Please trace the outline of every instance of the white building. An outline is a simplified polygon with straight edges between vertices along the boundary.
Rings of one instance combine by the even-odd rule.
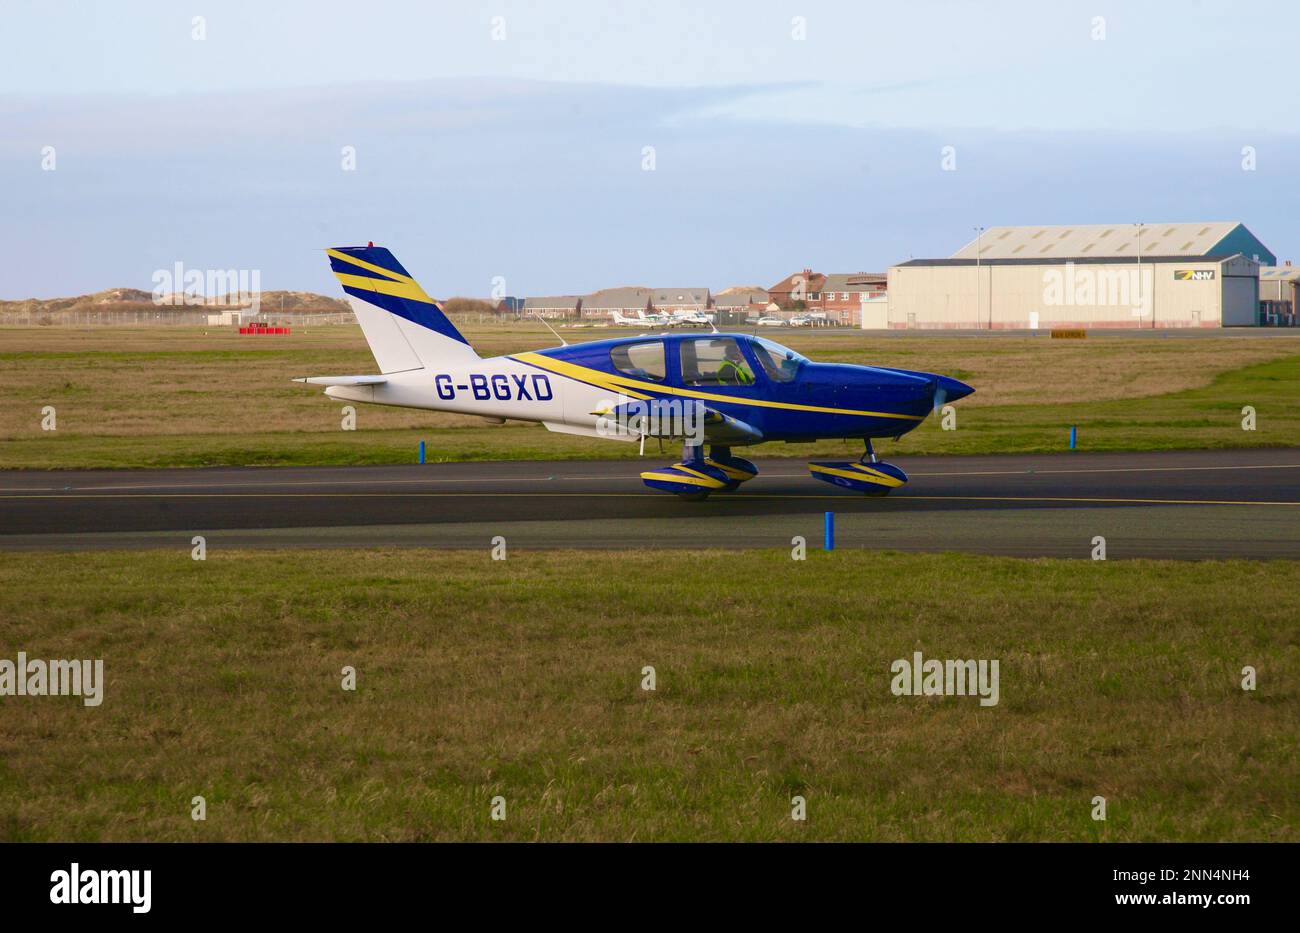
[[[1259,323],[1259,268],[1262,262],[1275,262],[1273,254],[1240,223],[1186,223],[990,228],[947,259],[917,259],[889,269],[887,328],[988,329],[1186,327],[1250,326]]]

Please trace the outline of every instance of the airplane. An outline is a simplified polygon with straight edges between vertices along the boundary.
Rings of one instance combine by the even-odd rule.
[[[611,311],[611,322],[616,325],[635,326],[659,325],[663,323],[662,316],[655,314],[647,316],[643,310],[638,309],[635,316],[629,317],[616,310]]]
[[[696,501],[736,490],[759,473],[753,462],[733,454],[733,449],[770,441],[809,442],[821,439],[862,439],[865,449],[857,461],[812,462],[808,467],[812,477],[850,491],[881,497],[908,482],[905,471],[876,457],[872,439],[900,438],[945,404],[970,395],[975,389],[949,376],[883,367],[815,362],[769,339],[741,333],[630,335],[483,359],[388,249],[371,245],[326,249],[331,268],[341,284],[378,366],[379,374],[301,377],[293,381],[325,387],[325,396],[337,399],[540,423],[553,432],[641,443],[642,454],[647,437],[682,443],[682,460],[640,475],[646,487]]]
[[[668,324],[672,326],[681,326],[685,327],[696,326],[707,326],[712,324],[712,320],[703,312],[694,310],[679,310],[672,312]]]

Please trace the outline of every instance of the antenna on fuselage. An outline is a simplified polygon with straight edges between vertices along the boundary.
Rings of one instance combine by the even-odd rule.
[[[534,308],[533,313],[556,337],[562,346],[568,346],[567,342]]]

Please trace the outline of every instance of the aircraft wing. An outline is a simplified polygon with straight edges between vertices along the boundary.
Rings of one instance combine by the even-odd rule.
[[[705,420],[705,436],[707,441],[721,445],[739,445],[757,443],[763,439],[762,433],[752,426],[745,422],[702,405],[706,409]]]
[[[596,412],[611,430],[621,426],[634,435],[663,438],[680,438],[695,431],[702,422],[705,441],[722,445],[741,445],[759,443],[763,438],[762,433],[751,425],[694,399],[648,399],[631,401],[604,411]]]

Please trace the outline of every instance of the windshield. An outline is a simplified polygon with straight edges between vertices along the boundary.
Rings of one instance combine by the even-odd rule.
[[[790,382],[795,378],[801,365],[809,361],[800,354],[771,340],[756,336],[751,338],[755,354],[769,378],[776,382]]]

